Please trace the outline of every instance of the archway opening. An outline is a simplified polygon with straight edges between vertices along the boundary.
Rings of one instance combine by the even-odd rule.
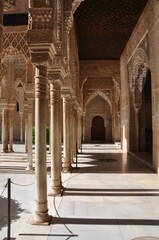
[[[100,116],[95,116],[92,120],[91,135],[91,141],[94,142],[98,141],[99,142],[105,142],[105,132],[104,119]]]
[[[141,151],[148,152],[152,152],[152,102],[151,83],[151,73],[149,69],[146,76],[146,79],[145,84],[143,88],[142,101],[142,106],[139,113],[139,150]]]

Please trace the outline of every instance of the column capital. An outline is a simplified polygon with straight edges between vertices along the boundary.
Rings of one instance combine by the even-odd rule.
[[[67,98],[71,99],[71,93],[70,89],[62,88],[61,94],[63,98]]]
[[[64,81],[64,77],[65,79],[66,73],[64,67],[59,65],[60,66],[53,66],[49,68],[48,69],[48,79],[49,81],[60,80],[62,84]]]

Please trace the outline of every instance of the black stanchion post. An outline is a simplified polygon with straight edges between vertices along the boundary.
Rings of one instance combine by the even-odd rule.
[[[10,226],[10,219],[11,221],[10,217],[10,213],[11,207],[10,208],[11,196],[11,180],[9,177],[8,182],[8,226],[7,239],[10,240],[10,229],[11,231]]]

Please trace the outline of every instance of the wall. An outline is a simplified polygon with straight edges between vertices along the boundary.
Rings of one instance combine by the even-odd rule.
[[[122,133],[124,128],[125,130],[122,136],[122,143],[123,149],[128,150],[134,149],[132,143],[135,142],[136,138],[131,122],[130,116],[132,117],[131,111],[131,107],[130,96],[130,78],[129,74],[132,69],[128,71],[129,64],[131,60],[139,48],[145,53],[148,59],[148,66],[151,72],[152,88],[152,101],[153,135],[153,162],[154,170],[158,173],[159,165],[159,73],[158,69],[159,63],[159,46],[158,42],[159,36],[159,0],[150,0],[144,10],[132,34],[122,55],[120,60],[121,82],[121,119]]]

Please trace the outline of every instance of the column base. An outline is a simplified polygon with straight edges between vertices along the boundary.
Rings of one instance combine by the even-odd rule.
[[[48,196],[62,196],[63,193],[65,189],[63,186],[59,186],[61,187],[51,187],[50,192],[49,191]]]
[[[30,224],[33,225],[43,225],[47,226],[45,225],[50,225],[52,221],[53,217],[50,215],[47,214],[49,213],[40,213],[34,212],[29,221]]]
[[[12,153],[15,151],[12,149],[10,149],[9,152]]]
[[[8,149],[4,149],[0,152],[3,153],[8,153],[9,152]]]
[[[28,167],[24,170],[29,171],[34,171],[34,167],[31,165],[27,166]]]
[[[62,172],[65,173],[71,173],[73,168],[72,168],[71,164],[70,166],[65,166],[62,168]]]

